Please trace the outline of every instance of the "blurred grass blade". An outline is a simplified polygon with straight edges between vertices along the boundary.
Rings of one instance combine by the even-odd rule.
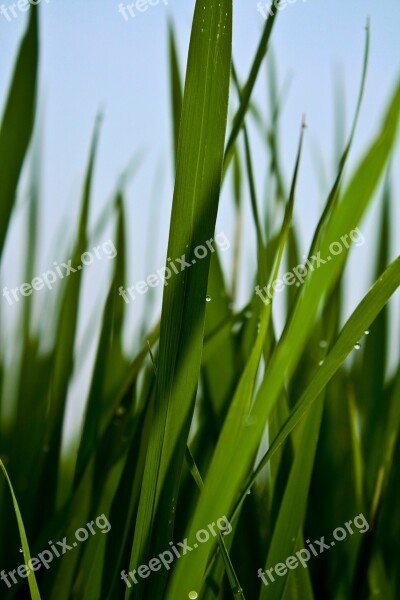
[[[360,112],[365,89],[366,79],[368,67],[370,40],[370,30],[368,21],[366,28],[365,46],[362,73],[359,91],[356,107],[349,139],[341,157],[339,161],[338,172],[332,188],[330,192],[323,212],[321,216],[314,234],[309,254],[312,255],[316,246],[320,235],[322,235],[323,229],[327,222],[339,198],[339,191],[345,169],[352,146]]]
[[[71,379],[74,367],[74,355],[76,331],[78,323],[79,302],[83,270],[73,274],[66,281],[58,317],[56,341],[56,346],[54,352],[54,364],[50,394],[49,409],[47,420],[46,444],[51,450],[46,456],[46,460],[43,471],[43,485],[46,485],[47,493],[44,503],[51,515],[53,510],[58,486],[63,486],[58,489],[58,502],[61,503],[65,500],[64,495],[68,489],[66,478],[59,478],[59,462],[60,458],[64,417],[69,383]],[[98,119],[95,126],[85,180],[77,235],[71,264],[77,267],[81,262],[81,256],[87,249],[88,237],[87,230],[94,166],[100,128],[100,119]]]
[[[169,53],[170,75],[170,86],[171,100],[173,119],[173,130],[174,150],[175,162],[177,158],[179,136],[179,132],[182,110],[183,94],[176,43],[176,38],[172,22],[169,25]]]
[[[0,460],[0,466],[8,483],[13,503],[18,525],[21,541],[25,565],[27,565],[31,559],[30,552],[22,517],[12,485],[5,467],[1,459]],[[31,569],[28,570],[28,581],[31,597],[32,600],[41,600],[40,594],[38,588],[34,571]]]
[[[92,380],[87,402],[84,420],[76,464],[74,487],[76,488],[88,463],[90,455],[94,452],[98,441],[103,414],[106,407],[106,381],[111,378],[110,374],[120,370],[121,366],[124,362],[122,355],[122,340],[120,336],[122,331],[125,303],[121,301],[118,291],[125,283],[126,255],[126,241],[125,236],[123,202],[119,193],[117,199],[118,217],[117,240],[117,256],[114,262],[114,272],[110,288],[104,308],[100,337],[99,338],[95,363],[93,370]]]
[[[38,11],[37,6],[31,7],[28,26],[20,47],[14,72],[0,128],[0,163],[1,167],[0,186],[0,259],[2,254],[9,222],[14,204],[18,183],[24,161],[34,127],[38,69],[39,42],[38,37]]]

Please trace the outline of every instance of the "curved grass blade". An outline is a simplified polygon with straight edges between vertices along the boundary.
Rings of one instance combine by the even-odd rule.
[[[240,104],[234,118],[231,132],[226,146],[224,160],[224,172],[226,172],[233,154],[233,149],[246,115],[249,105],[250,100],[259,72],[263,59],[267,52],[268,45],[278,11],[276,11],[267,19],[264,29],[248,78],[245,85],[242,90]]]
[[[245,597],[232,563],[224,539],[220,533],[218,536],[218,544],[221,551],[226,571],[233,595],[238,598],[245,600]],[[190,451],[189,447],[187,447],[185,456],[188,467],[193,478],[199,490],[202,490],[204,486],[203,480],[195,461]]]
[[[20,535],[25,565],[27,565],[31,559],[30,552],[22,517],[14,491],[6,469],[1,459],[0,460],[0,467],[3,472],[8,484],[12,498]],[[29,568],[28,581],[31,597],[32,600],[41,600],[40,594],[38,588],[34,571]]]
[[[314,234],[309,254],[312,255],[316,247],[319,238],[338,200],[338,195],[343,176],[344,170],[348,160],[356,129],[361,108],[364,92],[368,67],[370,40],[370,31],[369,22],[367,22],[366,29],[366,34],[364,56],[362,73],[357,103],[349,139],[339,162],[338,172],[334,183],[329,195],[323,212],[321,216]]]

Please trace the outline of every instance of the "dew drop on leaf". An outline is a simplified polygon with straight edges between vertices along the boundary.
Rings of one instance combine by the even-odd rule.
[[[244,424],[246,427],[253,426],[257,421],[257,417],[253,415],[249,414],[244,417]]]

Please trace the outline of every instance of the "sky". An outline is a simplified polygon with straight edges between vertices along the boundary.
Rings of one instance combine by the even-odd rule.
[[[167,32],[169,19],[173,22],[177,36],[182,74],[186,63],[194,0],[162,0],[144,12],[137,11],[134,18],[124,19],[115,0],[40,0],[40,93],[39,106],[42,149],[42,205],[38,275],[57,261],[68,260],[68,235],[76,222],[83,176],[96,114],[101,110],[104,115],[94,182],[91,222],[95,222],[114,191],[120,173],[138,152],[143,157],[139,171],[126,190],[130,260],[128,281],[133,283],[164,266],[173,186]],[[281,157],[287,181],[293,168],[302,114],[306,114],[307,128],[294,216],[302,228],[302,253],[306,253],[329,185],[334,177],[334,82],[342,81],[345,92],[347,133],[355,107],[361,73],[367,17],[371,24],[371,49],[366,91],[350,163],[354,166],[379,126],[383,112],[400,72],[400,0],[298,0],[280,11],[272,38],[280,85],[290,82],[281,120]],[[233,56],[241,81],[247,77],[264,23],[255,0],[234,0]],[[0,14],[0,114],[3,107],[19,42],[26,24],[27,14],[19,11],[10,22]],[[375,242],[372,230],[379,213],[379,196],[370,215],[360,227],[368,242],[350,260],[347,313],[352,310],[367,290],[372,280],[351,266],[353,259],[368,264]],[[23,209],[16,211],[0,274],[1,283],[10,287],[22,283],[23,235]],[[94,265],[84,292],[85,310],[79,333],[83,337],[91,317],[101,314],[109,265],[107,260]],[[230,185],[228,181],[220,202],[217,230],[233,236]],[[258,187],[261,193],[265,175],[265,156],[261,140],[253,133],[253,156]],[[247,207],[243,265],[255,259],[254,232]],[[254,96],[264,115],[268,115],[267,70],[263,68]],[[399,154],[397,150],[393,168],[397,202],[392,224],[400,222],[399,189]],[[129,306],[130,332],[140,317],[140,312],[147,300]],[[317,172],[317,161],[325,165],[327,182],[320,182]],[[17,312],[3,302],[2,307],[11,323]],[[392,247],[392,259],[400,252],[400,242],[397,238]],[[102,243],[114,235],[109,228],[98,242]],[[251,283],[252,270],[248,269],[243,289]],[[21,184],[19,203],[23,206],[24,188]],[[128,347],[132,349],[136,340],[127,340]],[[158,295],[156,310],[162,301]]]

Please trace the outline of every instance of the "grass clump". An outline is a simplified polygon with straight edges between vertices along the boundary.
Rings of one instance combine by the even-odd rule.
[[[161,317],[155,325],[143,319],[136,355],[127,355],[123,343],[126,306],[118,292],[125,283],[127,252],[124,189],[118,184],[109,214],[114,223],[117,254],[103,306],[96,351],[76,452],[68,452],[62,445],[68,394],[75,375],[78,319],[81,313],[82,273],[76,273],[63,282],[51,323],[44,304],[40,323],[33,322],[31,297],[20,307],[20,338],[11,341],[14,387],[9,385],[8,358],[0,355],[0,451],[3,476],[0,486],[0,567],[6,575],[61,540],[72,543],[85,524],[90,529],[102,515],[111,528],[91,535],[45,567],[31,568],[10,587],[3,580],[1,598],[63,600],[259,598],[263,600],[335,600],[377,597],[394,600],[400,596],[398,492],[400,368],[388,370],[388,338],[393,318],[386,305],[400,285],[400,258],[389,264],[389,225],[393,202],[389,166],[396,143],[400,109],[400,84],[396,86],[374,139],[350,175],[346,171],[364,91],[368,57],[369,30],[358,101],[352,126],[307,256],[332,257],[304,274],[302,284],[278,288],[277,279],[301,264],[298,226],[293,217],[304,127],[289,187],[282,174],[278,151],[280,106],[271,106],[271,119],[266,123],[253,98],[254,87],[266,57],[276,15],[267,20],[248,76],[242,86],[232,62],[232,0],[197,0],[195,9],[183,92],[172,25],[169,34],[175,182],[167,257],[184,257],[191,266],[173,276],[164,290]],[[18,186],[33,132],[39,56],[37,10],[32,6],[3,113],[0,132],[0,252],[5,246]],[[377,246],[373,285],[342,327],[344,274],[357,229],[385,178],[381,222],[376,224]],[[196,249],[214,236],[221,188],[232,175],[235,222],[233,274],[225,272],[218,247],[196,262]],[[242,216],[245,183],[249,188],[257,254],[246,302],[237,310]],[[88,224],[100,123],[95,126],[72,253],[74,265],[95,237]],[[267,141],[269,193],[267,215],[261,210],[254,171],[249,123],[256,126]],[[37,249],[35,226],[27,234],[26,274],[33,275]],[[31,224],[37,221],[39,197],[33,177],[28,210]],[[308,549],[307,568],[285,568],[286,560]],[[310,547],[323,537],[337,542],[319,556]],[[285,320],[282,335],[277,334],[274,306],[281,305]],[[269,283],[273,292],[263,303],[254,290]],[[271,100],[277,98],[275,78],[270,76]],[[340,253],[332,253],[332,244],[344,239]],[[50,327],[52,344],[42,344]],[[238,107],[229,121],[228,104]],[[264,574],[274,566],[276,581]]]

